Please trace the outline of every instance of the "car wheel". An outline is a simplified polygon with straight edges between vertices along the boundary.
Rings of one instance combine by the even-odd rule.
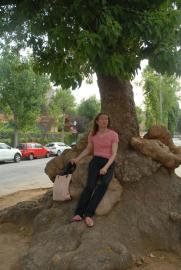
[[[47,153],[45,157],[48,158],[50,157],[50,153]]]
[[[34,155],[32,154],[29,155],[29,160],[33,160],[34,159]]]
[[[16,163],[20,162],[21,158],[21,155],[18,153],[16,153],[14,157],[14,162],[16,162]]]
[[[57,156],[60,156],[61,155],[61,151],[59,149],[57,152]]]

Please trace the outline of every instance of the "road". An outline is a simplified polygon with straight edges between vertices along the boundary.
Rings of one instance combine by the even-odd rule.
[[[19,163],[8,163],[0,164],[0,196],[6,195],[15,192],[19,190],[22,190],[47,187],[52,187],[52,183],[44,172],[44,170],[46,163],[52,158],[47,158],[49,159],[37,159],[30,161],[28,160],[22,161]],[[177,175],[181,177],[181,166],[180,165],[175,171]]]
[[[44,170],[46,163],[52,158],[44,159],[36,159],[31,161],[27,160],[22,161],[19,163],[6,163],[0,164],[0,196],[6,195],[15,192],[19,190],[34,189],[34,188],[47,187],[51,187],[52,183],[44,172]]]

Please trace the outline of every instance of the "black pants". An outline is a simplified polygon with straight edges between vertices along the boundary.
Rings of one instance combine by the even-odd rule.
[[[89,217],[93,216],[96,209],[99,203],[103,197],[105,193],[112,178],[113,174],[114,166],[114,161],[108,169],[106,174],[104,175],[100,175],[99,173],[101,168],[107,163],[108,159],[96,156],[94,156],[92,160],[91,160],[89,164],[88,175],[86,186],[83,191],[80,198],[77,208],[75,212],[76,215],[80,215],[82,217],[91,216]]]

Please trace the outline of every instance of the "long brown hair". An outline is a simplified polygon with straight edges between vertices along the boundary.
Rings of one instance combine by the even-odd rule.
[[[101,115],[107,115],[108,117],[108,126],[107,127],[109,128],[111,123],[110,122],[110,118],[108,114],[103,112],[100,112],[95,118],[93,124],[92,134],[93,136],[96,135],[97,131],[98,133],[99,127],[97,123],[97,121]]]

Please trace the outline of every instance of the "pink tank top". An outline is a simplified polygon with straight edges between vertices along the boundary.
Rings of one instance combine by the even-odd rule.
[[[93,144],[93,152],[94,156],[98,156],[102,157],[107,158],[109,159],[112,154],[112,145],[113,143],[117,143],[119,142],[119,138],[117,133],[114,131],[110,129],[108,129],[108,131],[106,133],[102,134],[97,133],[94,136],[90,133],[88,137],[88,142]]]

